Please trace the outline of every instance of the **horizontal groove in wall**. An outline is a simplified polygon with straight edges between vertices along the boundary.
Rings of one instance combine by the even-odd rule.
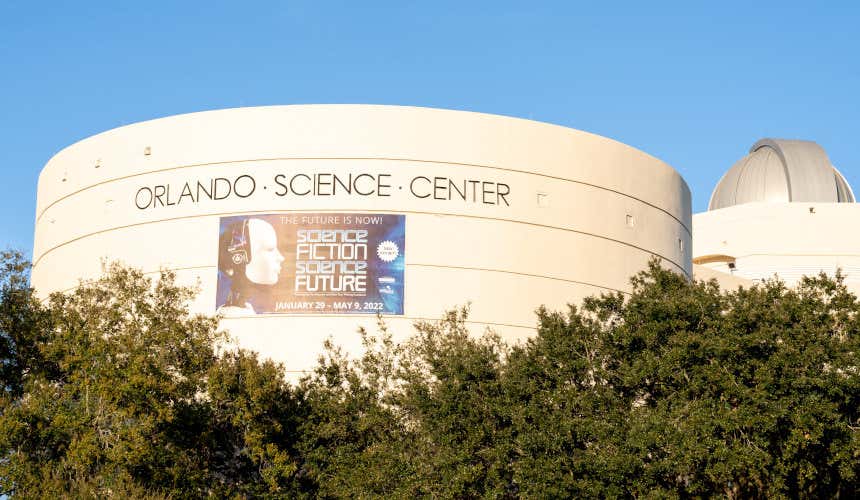
[[[526,277],[531,277],[584,285],[612,292],[618,292],[629,295],[629,293],[609,287],[595,284],[587,282],[544,275],[497,269],[455,266],[431,264],[409,263],[405,266],[424,267],[429,267],[447,269],[467,270],[474,271],[501,273],[521,276]]]
[[[411,263],[407,263],[405,267],[427,267],[477,271],[484,272],[491,272],[544,279],[584,285],[612,292],[619,292],[626,295],[630,295],[628,292],[586,282],[549,276],[517,272],[498,269],[477,268],[456,266],[450,266],[431,264]],[[207,266],[196,266],[165,268],[166,271],[180,271],[210,269],[214,270],[218,267],[209,265]],[[80,284],[60,291],[60,293],[67,293],[78,288]],[[151,275],[160,273],[161,271],[146,271],[142,273],[145,275]],[[282,314],[281,316],[294,316],[296,315]],[[310,316],[302,314],[298,316]]]
[[[307,314],[297,315],[275,314],[260,314],[258,315],[223,318],[222,321],[244,320],[251,319],[260,319],[286,317],[319,318],[337,318],[344,319],[358,315],[347,315],[343,314],[339,315],[325,315]],[[535,331],[537,326],[531,326],[501,323],[476,321],[472,321],[466,320],[465,324],[472,324],[526,329]],[[443,318],[421,317],[405,316],[383,315],[382,318],[400,319],[414,321],[428,321],[433,322],[441,320]]]
[[[374,213],[409,214],[420,215],[439,215],[449,217],[457,217],[480,220],[487,220],[517,224],[569,232],[606,240],[638,250],[657,257],[670,263],[689,279],[691,277],[682,266],[667,257],[630,243],[597,234],[561,227],[508,219],[460,214],[449,214],[433,212],[413,211],[374,210]],[[119,226],[86,234],[59,244],[46,250],[33,261],[33,269],[37,266],[44,256],[59,248],[95,235],[128,228],[177,220],[254,214],[260,211],[251,211],[216,213],[201,215],[192,215],[161,219]],[[345,208],[336,209],[316,209],[312,212],[352,212],[361,213],[367,211]],[[275,210],[267,213],[301,213],[307,210]]]
[[[402,158],[351,158],[301,157],[294,158],[285,157],[281,158],[268,158],[236,160],[182,165],[121,176],[92,184],[69,193],[55,200],[39,212],[36,219],[37,224],[46,211],[56,204],[65,199],[95,187],[117,181],[146,175],[202,166],[227,165],[237,163],[248,163],[272,161],[288,161],[292,160],[301,161],[315,160],[334,161],[353,161],[357,160],[380,161],[402,161],[482,168],[507,172],[530,175],[588,186],[617,194],[637,201],[660,211],[671,217],[681,225],[690,236],[692,230],[673,214],[665,209],[654,204],[629,194],[603,186],[582,181],[524,170],[486,165],[445,161],[425,160]]]
[[[845,253],[823,253],[817,252],[815,253],[812,252],[808,253],[754,253],[739,255],[733,258],[740,259],[750,257],[809,257],[813,258],[818,257],[860,257],[860,254],[847,252]]]
[[[207,265],[202,266],[192,266],[163,268],[163,270],[171,272],[193,270],[214,269],[218,266]],[[78,288],[85,283],[98,280],[98,278],[86,278],[88,279],[79,280],[79,284],[59,291],[60,294],[65,294]],[[142,275],[152,275],[161,273],[160,269],[155,271],[144,271]]]

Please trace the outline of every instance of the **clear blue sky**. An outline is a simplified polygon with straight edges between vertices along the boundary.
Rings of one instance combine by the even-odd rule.
[[[713,184],[755,141],[764,136],[811,139],[820,143],[856,189],[860,189],[860,6],[859,2],[590,2],[346,1],[142,1],[136,2],[0,0],[0,228],[0,245],[31,250],[37,176],[44,163],[59,150],[84,137],[128,123],[187,112],[241,106],[305,103],[373,103],[415,105],[496,113],[555,123],[611,137],[655,155],[679,170],[693,191],[694,211],[704,210]]]

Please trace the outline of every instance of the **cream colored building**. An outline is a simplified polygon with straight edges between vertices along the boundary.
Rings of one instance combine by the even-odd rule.
[[[119,260],[153,274],[163,267],[175,270],[182,283],[201,285],[195,311],[226,314],[222,324],[245,346],[285,363],[288,370],[299,371],[312,367],[325,337],[351,350],[358,349],[356,327],[374,325],[376,312],[382,312],[396,336],[408,334],[415,320],[439,318],[445,309],[471,303],[470,325],[477,331],[490,327],[509,340],[523,339],[534,333],[536,305],[559,309],[603,291],[630,291],[629,278],[657,255],[667,268],[692,276],[690,192],[679,174],[663,162],[629,146],[585,132],[532,121],[475,113],[393,106],[315,105],[245,108],[188,114],[134,124],[90,137],[61,151],[42,169],[38,189],[32,284],[42,294],[73,289],[80,281],[100,276],[103,261]],[[239,279],[253,283],[252,291],[229,306]],[[327,279],[320,289],[306,284],[321,277]],[[308,238],[321,243],[318,248],[303,246]],[[384,226],[355,226],[375,220]]]
[[[721,179],[712,194],[708,211],[693,216],[694,236],[693,260],[697,278],[715,277],[725,286],[747,285],[776,276],[793,286],[804,275],[814,275],[823,272],[833,275],[838,268],[842,270],[849,288],[860,292],[860,233],[850,230],[860,218],[860,205],[856,204],[851,188],[819,145],[808,141],[764,139],[753,145],[747,155],[736,163]]]

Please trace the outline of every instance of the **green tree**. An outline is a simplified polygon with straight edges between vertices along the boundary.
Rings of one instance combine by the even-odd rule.
[[[313,372],[296,385],[286,383],[282,367],[243,350],[225,349],[217,318],[190,315],[186,306],[194,291],[176,285],[169,271],[154,281],[133,270],[113,265],[103,278],[40,303],[27,286],[27,264],[15,253],[6,253],[0,267],[0,370],[4,384],[0,421],[0,485],[3,493],[24,497],[100,496],[161,497],[559,497],[857,497],[860,469],[860,304],[839,278],[814,277],[789,290],[778,280],[735,291],[721,291],[714,282],[691,282],[654,264],[632,279],[632,293],[594,297],[563,313],[539,309],[537,335],[511,347],[489,332],[481,337],[468,333],[466,310],[449,312],[440,322],[417,324],[414,336],[397,345],[381,321],[378,334],[361,332],[366,351],[355,358],[330,345]]]
[[[0,418],[0,483],[3,493],[27,497],[130,495],[135,496],[161,496],[254,495],[284,492],[296,467],[289,450],[280,446],[291,441],[296,402],[280,367],[243,351],[229,351],[218,357],[215,350],[226,336],[217,330],[218,319],[189,314],[187,306],[195,291],[176,285],[173,274],[165,271],[154,281],[133,270],[114,265],[97,281],[82,284],[71,293],[53,295],[41,305],[26,286],[25,265],[17,254],[6,257],[1,324],[5,345],[3,365],[10,368],[5,380],[6,394]]]
[[[19,251],[2,251],[0,255],[0,377],[4,389],[0,401],[5,407],[11,400],[21,397],[26,379],[34,373],[52,369],[43,357],[38,347],[43,343],[46,330],[45,316],[40,305],[29,286],[29,264]]]
[[[314,476],[335,487],[329,493],[351,495],[370,492],[449,497],[696,496],[757,497],[851,497],[857,494],[860,469],[860,367],[860,305],[841,281],[822,276],[807,279],[791,291],[778,281],[722,293],[714,282],[691,282],[654,264],[633,279],[633,292],[593,298],[564,314],[540,309],[537,336],[510,349],[491,334],[477,339],[466,333],[464,315],[453,313],[439,323],[419,325],[416,335],[401,346],[391,346],[385,336],[367,346],[373,354],[355,361],[335,356],[322,364],[319,374],[329,374],[305,382],[315,392],[338,397],[310,409],[330,408],[324,427],[339,438],[309,446],[307,453],[331,453],[339,459],[319,462]],[[383,490],[365,479],[387,472],[390,480]],[[383,411],[383,418],[364,420]],[[311,428],[304,436],[318,435]]]
[[[212,484],[219,485],[210,492],[222,496],[257,497],[264,496],[299,496],[308,491],[313,491],[313,485],[303,480],[296,445],[299,440],[299,426],[307,417],[304,404],[285,380],[283,367],[270,361],[260,362],[255,353],[239,350],[224,352],[210,368],[207,374],[206,417],[199,428],[202,436],[200,450],[207,452],[203,462],[207,465]]]
[[[857,492],[860,469],[860,436],[857,429],[860,404],[860,305],[838,277],[833,280],[823,276],[805,279],[793,290],[776,281],[721,294],[714,283],[690,283],[653,265],[650,272],[634,279],[634,294],[624,302],[617,296],[590,301],[585,308],[605,324],[599,348],[603,355],[601,375],[617,394],[621,408],[627,408],[623,439],[616,442],[635,465],[627,487],[634,493],[661,491],[684,495],[702,495],[718,492],[728,496],[799,496],[808,497],[851,496]]]

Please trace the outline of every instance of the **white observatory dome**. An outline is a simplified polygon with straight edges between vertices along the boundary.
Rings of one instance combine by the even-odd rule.
[[[775,139],[762,139],[753,145],[747,155],[736,163],[721,179],[711,195],[708,211],[751,202],[844,202],[853,203],[855,199],[852,190],[844,178],[832,164],[822,147],[810,141]]]

